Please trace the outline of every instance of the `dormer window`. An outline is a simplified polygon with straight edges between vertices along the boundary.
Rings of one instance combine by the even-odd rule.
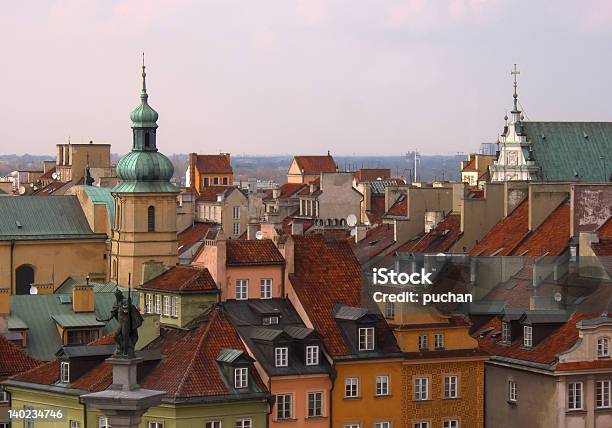
[[[70,363],[68,362],[61,362],[60,365],[60,379],[62,383],[69,383],[70,381]]]
[[[306,364],[307,366],[318,365],[319,363],[319,346],[315,345],[308,345],[310,346],[306,346]]]
[[[523,328],[523,346],[526,347],[532,347],[533,342],[532,331],[532,326],[525,325]]]
[[[239,367],[234,369],[234,387],[237,389],[247,388],[248,384],[248,367]]]
[[[359,330],[359,351],[370,351],[374,350],[374,327],[360,327]]]
[[[609,348],[609,338],[605,337],[602,337],[597,340],[597,357],[600,358],[608,358],[610,357]]]
[[[507,344],[511,343],[511,332],[510,323],[506,322],[502,322],[502,342]]]
[[[265,316],[264,318],[263,316],[262,323],[264,325],[275,325],[279,323],[279,317],[277,316]]]
[[[287,367],[288,365],[288,348],[286,347],[276,347],[275,350],[275,366],[278,367]]]

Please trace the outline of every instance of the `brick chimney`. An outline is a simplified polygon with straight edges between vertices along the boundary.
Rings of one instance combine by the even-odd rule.
[[[87,285],[80,285],[73,288],[72,294],[72,298],[73,310],[75,313],[90,312],[94,312],[94,293],[93,286]]]
[[[195,179],[196,173],[197,153],[189,153],[188,157],[189,179],[189,184],[191,188],[195,188],[196,186]],[[200,189],[195,189],[198,190]]]

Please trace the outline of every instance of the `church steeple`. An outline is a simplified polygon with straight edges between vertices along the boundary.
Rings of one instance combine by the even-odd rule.
[[[514,88],[513,99],[513,108],[511,112],[512,116],[512,122],[515,123],[521,121],[521,112],[518,107],[518,100],[517,85],[518,87],[517,76],[521,73],[517,68],[517,64],[514,64],[514,68],[511,72],[514,81],[513,84]]]
[[[131,113],[130,117],[132,121],[133,137],[133,150],[150,151],[157,151],[156,142],[156,134],[158,114],[148,103],[148,96],[146,88],[146,69],[144,61],[144,54],[143,52],[142,77],[142,87],[140,96],[141,102],[139,106]]]

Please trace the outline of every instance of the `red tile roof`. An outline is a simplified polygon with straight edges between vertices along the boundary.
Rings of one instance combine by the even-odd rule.
[[[196,292],[217,291],[216,285],[208,269],[192,266],[187,266],[177,265],[167,270],[160,275],[149,281],[141,285],[142,289],[157,290],[175,292]]]
[[[557,364],[556,369],[560,371],[575,371],[584,370],[607,369],[612,369],[612,360],[607,359],[607,360],[581,361],[577,362],[559,363]]]
[[[325,156],[295,156],[294,158],[298,166],[301,170],[303,174],[319,174],[322,172],[335,172],[337,168],[335,161],[331,155]]]
[[[47,362],[11,377],[14,380],[39,384],[50,385],[58,381],[60,373],[59,361],[58,360]]]
[[[354,178],[361,182],[366,181],[374,181],[379,179],[389,179],[391,176],[391,169],[387,168],[362,168],[353,172]]]
[[[365,263],[374,257],[380,255],[386,249],[395,243],[394,236],[394,229],[393,225],[387,224],[383,224],[368,230],[364,239],[356,243],[354,239],[351,239],[351,248],[361,264]]]
[[[496,223],[476,246],[468,253],[472,256],[478,255],[485,256],[490,256],[494,253],[499,256],[505,256],[511,254],[515,247],[529,234],[528,225],[529,202],[525,200],[506,217]],[[496,252],[501,249],[503,251]]]
[[[229,157],[223,154],[216,155],[198,155],[196,160],[197,168],[200,174],[208,174],[212,173],[227,174],[232,174],[233,172]]]
[[[406,217],[408,214],[408,199],[406,195],[402,194],[396,202],[390,207],[385,216],[399,216]]]
[[[196,222],[191,226],[181,232],[177,235],[178,243],[178,250],[179,254],[183,253],[189,249],[199,241],[203,240],[206,234],[211,227],[216,227],[217,225],[213,223],[201,222]]]
[[[47,180],[51,180],[53,179],[53,175],[56,171],[56,167],[53,167],[40,176],[38,180],[40,181]]]
[[[477,171],[476,166],[476,157],[474,156],[475,157],[469,156],[471,157],[470,161],[462,170],[462,172],[466,172]]]
[[[455,244],[461,235],[461,220],[460,215],[450,213],[437,226],[410,246],[404,245],[397,251],[420,253],[443,253],[449,251],[453,244]]]
[[[270,265],[271,264],[284,264],[285,260],[272,241],[268,239],[262,240],[230,240],[226,241],[227,250],[226,261],[226,266]]]
[[[530,234],[521,244],[514,249],[511,255],[524,255],[534,257],[540,256],[546,253],[551,256],[558,256],[565,252],[569,245],[570,235],[570,207],[568,203],[562,203],[559,207],[552,212],[537,229]]]
[[[307,184],[299,183],[286,183],[282,185],[279,187],[280,193],[279,198],[287,198],[294,195],[304,187],[308,186]]]
[[[199,195],[196,201],[216,202],[218,195],[224,194],[226,192],[230,192],[237,187],[231,186],[208,186],[203,188],[199,190]]]
[[[604,223],[597,229],[598,235],[601,238],[607,238],[612,239],[612,216],[610,217],[609,217],[605,223]]]
[[[20,349],[14,344],[1,335],[0,338],[0,378],[14,375],[18,373],[26,371],[38,366],[40,364],[37,360],[33,358],[23,350]]]

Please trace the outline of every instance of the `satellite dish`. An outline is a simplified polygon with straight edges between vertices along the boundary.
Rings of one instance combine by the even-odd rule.
[[[353,214],[349,214],[347,217],[347,222],[348,226],[353,227],[357,224],[357,217]]]
[[[58,178],[58,174],[55,172],[52,173],[52,178],[53,180],[57,180]]]
[[[20,186],[18,191],[19,195],[24,195],[26,193],[26,189],[24,185]]]
[[[37,295],[38,293],[38,288],[33,285],[30,286],[29,294],[32,295]]]
[[[562,294],[560,292],[556,292],[554,296],[554,298],[556,302],[560,302],[562,299]]]
[[[257,231],[255,236],[256,236],[257,241],[258,240],[262,240],[263,238],[263,232],[261,231]]]

